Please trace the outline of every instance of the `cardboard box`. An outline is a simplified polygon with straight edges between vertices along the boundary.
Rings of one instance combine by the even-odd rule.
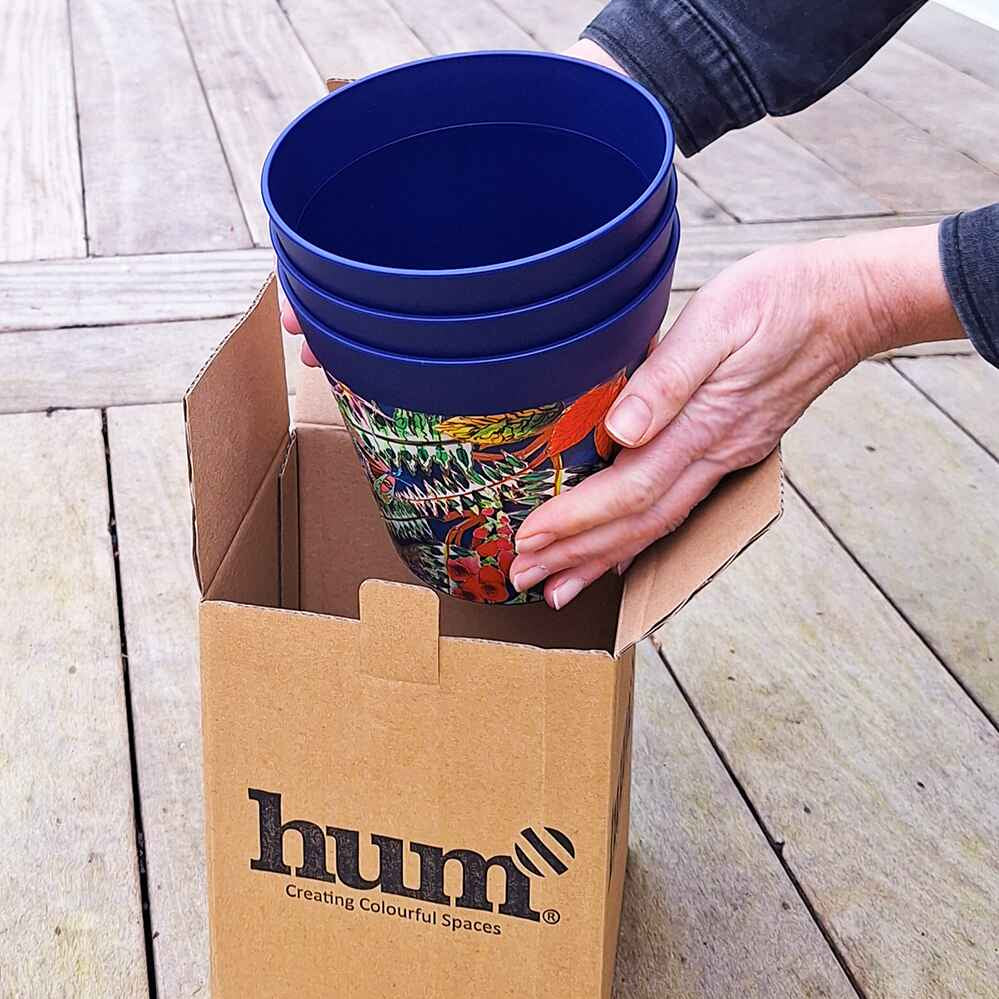
[[[633,647],[778,518],[781,502],[779,456],[727,480],[680,530],[639,557],[623,581],[609,576],[558,614],[543,605],[487,608],[444,597],[416,583],[395,554],[321,372],[306,372],[296,403],[296,428],[290,424],[274,279],[205,366],[185,399],[200,607],[205,781],[213,994],[217,999],[287,999],[415,997],[594,999],[610,995],[627,852]]]

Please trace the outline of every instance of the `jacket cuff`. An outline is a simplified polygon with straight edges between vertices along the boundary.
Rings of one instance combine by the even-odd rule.
[[[689,0],[612,0],[581,34],[608,52],[636,80],[648,88],[665,107],[673,123],[678,144],[685,155],[691,156],[726,132],[749,124],[765,116],[765,105],[736,54]]]
[[[939,231],[939,248],[944,279],[956,312],[971,342],[985,360],[999,368],[999,203],[985,208],[948,217],[941,223]]]

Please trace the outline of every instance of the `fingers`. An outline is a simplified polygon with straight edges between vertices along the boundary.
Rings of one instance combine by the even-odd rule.
[[[281,294],[280,299],[280,309],[281,323],[285,331],[292,335],[299,335],[303,333],[302,327],[297,317],[285,298]],[[301,359],[304,364],[311,367],[319,367],[320,365],[307,342],[303,341],[300,352]]]
[[[703,456],[713,441],[714,427],[702,421],[696,423],[682,413],[665,431],[641,449],[621,452],[612,466],[589,477],[573,488],[547,501],[528,516],[518,532],[516,540],[517,551],[522,554],[536,551],[549,545],[557,539],[569,537],[611,521],[642,513],[668,492],[687,466]]]
[[[621,392],[605,421],[606,430],[619,443],[630,448],[640,447],[649,441],[674,419],[695,392],[727,355],[726,338],[718,328],[713,301],[704,296],[695,296],[687,305],[666,336],[634,374]]]
[[[676,481],[671,489],[643,512],[602,524],[580,534],[557,541],[539,551],[517,556],[510,568],[510,576],[515,588],[522,591],[547,578],[545,593],[547,601],[556,609],[563,607],[588,585],[605,572],[623,563],[626,567],[636,555],[661,537],[674,531],[686,518],[691,510],[711,492],[726,470],[719,462],[702,458],[690,465]]]
[[[297,317],[291,307],[286,301],[282,300],[281,305],[281,321],[282,325],[287,332],[294,335],[302,334],[303,330]]]

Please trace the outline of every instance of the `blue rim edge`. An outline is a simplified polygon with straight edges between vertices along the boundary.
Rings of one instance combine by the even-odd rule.
[[[380,274],[413,277],[445,277],[495,273],[517,268],[580,247],[612,230],[640,209],[660,186],[668,170],[672,168],[675,151],[675,135],[670,120],[663,107],[645,87],[628,77],[594,63],[554,53],[533,52],[528,50],[487,50],[483,51],[456,53],[417,60],[371,74],[350,83],[323,97],[297,116],[278,136],[267,155],[261,174],[261,193],[269,217],[290,240],[317,257],[339,265]],[[608,75],[618,82],[631,86],[651,104],[663,125],[666,141],[666,152],[661,166],[642,194],[616,216],[598,228],[575,240],[529,256],[486,266],[456,269],[426,270],[387,267],[366,263],[332,253],[305,240],[288,225],[277,211],[270,197],[268,180],[272,160],[288,133],[319,106],[370,80],[426,63],[455,59],[486,56],[522,56],[560,60],[581,65]]]

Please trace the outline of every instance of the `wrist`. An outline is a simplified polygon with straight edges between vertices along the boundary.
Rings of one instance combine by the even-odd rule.
[[[852,272],[855,308],[844,310],[847,321],[844,333],[858,360],[890,349],[923,342],[961,338],[964,333],[951,301],[943,276],[938,246],[938,225],[890,229],[874,233],[859,234],[836,241],[838,253],[847,270]]]
[[[582,38],[565,50],[563,54],[569,56],[597,64],[627,76],[626,70],[607,52],[595,42],[588,38]]]

